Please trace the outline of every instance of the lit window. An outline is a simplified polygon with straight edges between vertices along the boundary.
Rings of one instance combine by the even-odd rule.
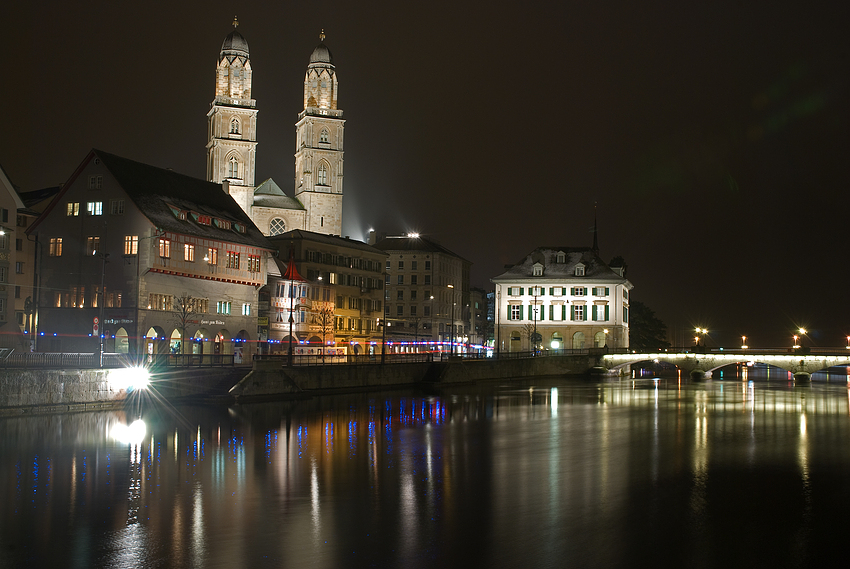
[[[226,255],[226,268],[231,269],[239,269],[240,263],[240,254],[236,252],[228,251]]]
[[[162,258],[170,258],[170,240],[162,238],[159,241],[159,256]]]
[[[251,305],[249,304],[243,304],[242,307],[242,315],[245,316],[250,316],[251,314]]]
[[[139,237],[135,235],[126,235],[124,242],[124,255],[134,255],[138,254],[138,247]]]
[[[49,256],[55,256],[57,257],[62,255],[62,238],[51,238],[49,244]]]
[[[103,214],[103,202],[87,202],[87,214],[92,215],[99,216]]]
[[[184,246],[184,260],[188,262],[194,262],[195,248],[195,244],[185,243]]]
[[[24,263],[22,262],[16,262],[16,274],[23,274],[24,272]]]
[[[227,301],[217,301],[217,314],[224,314],[229,315],[231,312],[231,302]]]
[[[88,236],[87,239],[87,255],[94,255],[99,248],[99,236]]]
[[[327,166],[323,163],[319,165],[317,183],[319,185],[327,185]]]
[[[116,199],[110,201],[110,213],[113,215],[123,215],[124,211],[124,199]]]
[[[260,271],[260,256],[250,255],[248,257],[248,268],[249,272],[255,272],[255,273]]]
[[[217,265],[217,253],[219,251],[215,248],[208,248],[207,261],[209,265]]]
[[[68,216],[79,216],[80,206],[79,202],[67,202],[66,215]]]

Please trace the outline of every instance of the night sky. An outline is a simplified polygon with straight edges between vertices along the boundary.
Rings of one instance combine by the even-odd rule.
[[[490,289],[489,279],[539,246],[589,246],[596,203],[601,254],[606,261],[623,255],[635,288],[631,298],[647,303],[674,333],[674,344],[691,343],[695,325],[710,329],[709,345],[734,346],[746,334],[751,347],[789,345],[794,328],[806,326],[814,346],[845,346],[850,332],[850,293],[847,245],[850,178],[848,128],[850,42],[845,29],[849,18],[842,3],[807,4],[799,1],[627,2],[373,2],[257,2],[236,4],[240,31],[249,43],[258,116],[257,184],[272,176],[287,193],[293,190],[296,115],[302,108],[303,77],[322,28],[340,80],[339,99],[346,116],[344,234],[363,239],[370,227],[391,234],[417,230],[473,262],[472,285]],[[7,45],[2,84],[3,123],[0,162],[22,191],[63,183],[92,147],[198,177],[205,176],[206,114],[214,95],[214,64],[235,12],[233,2],[38,2],[4,9]]]

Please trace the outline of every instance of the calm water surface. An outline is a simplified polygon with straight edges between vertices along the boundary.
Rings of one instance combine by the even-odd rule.
[[[692,567],[821,566],[847,558],[845,542],[850,525],[850,408],[846,377],[799,386],[784,379],[750,377],[697,383],[679,379],[507,381],[436,390],[376,392],[226,408],[147,406],[140,412],[148,427],[140,443],[122,442],[120,428],[136,418],[120,412],[0,419],[0,567],[589,567],[688,566]]]

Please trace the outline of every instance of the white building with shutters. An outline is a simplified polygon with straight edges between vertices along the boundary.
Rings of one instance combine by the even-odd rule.
[[[625,266],[609,266],[600,258],[597,247],[540,247],[531,252],[525,259],[510,267],[502,274],[490,280],[495,286],[495,340],[498,351],[515,352],[533,350],[536,332],[538,347],[542,349],[577,349],[598,348],[623,349],[629,347],[629,294],[633,286],[625,276]]]

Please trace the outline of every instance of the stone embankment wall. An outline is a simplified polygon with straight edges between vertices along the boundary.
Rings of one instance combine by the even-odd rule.
[[[288,367],[280,361],[256,361],[252,372],[234,387],[230,393],[239,401],[265,398],[280,395],[312,394],[318,392],[347,391],[379,387],[401,387],[421,383],[446,384],[470,382],[482,380],[517,378],[538,376],[583,375],[596,364],[596,358],[587,356],[555,356],[510,360],[456,360],[445,362],[421,363],[394,363],[382,365],[361,365],[341,366],[335,365],[308,367]]]
[[[23,413],[40,413],[78,411],[113,408],[122,406],[127,392],[112,389],[107,379],[107,370],[40,370],[8,369],[0,371],[0,415],[19,415]]]

